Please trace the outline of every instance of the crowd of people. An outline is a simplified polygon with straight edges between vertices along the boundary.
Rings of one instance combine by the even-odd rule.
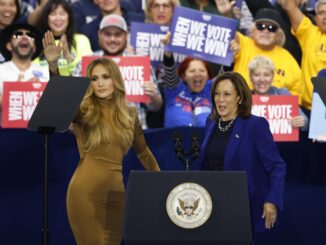
[[[37,81],[46,82],[52,74],[81,76],[81,62],[83,56],[98,56],[88,65],[87,74],[91,82],[73,123],[72,129],[76,136],[81,159],[69,186],[67,200],[69,221],[78,244],[120,244],[124,191],[121,172],[123,155],[133,146],[146,169],[160,171],[159,165],[144,141],[142,129],[161,127],[189,126],[206,128],[201,154],[203,169],[212,170],[243,170],[247,172],[254,230],[273,227],[277,219],[277,209],[281,211],[285,171],[285,163],[279,155],[265,119],[251,115],[252,94],[269,95],[298,95],[300,108],[299,114],[290,119],[290,126],[308,130],[313,90],[311,79],[326,67],[326,0],[318,0],[313,11],[307,11],[305,0],[278,0],[274,5],[267,0],[256,1],[244,0],[242,9],[235,5],[235,1],[221,0],[147,0],[142,10],[141,1],[121,0],[79,0],[75,1],[59,0],[22,1],[16,0],[0,0],[0,107],[2,98],[2,82],[7,81]],[[129,42],[129,35],[132,21],[169,26],[176,6],[182,6],[234,19],[241,20],[251,14],[253,19],[245,25],[240,25],[230,46],[234,59],[232,66],[228,67],[187,56],[179,65],[174,59],[173,53],[165,50],[162,64],[151,67],[150,80],[143,83],[144,92],[150,98],[148,103],[126,103],[122,77],[116,64],[102,56],[139,56]],[[164,45],[169,44],[169,32],[162,41]],[[238,153],[233,151],[239,147]]]
[[[306,116],[306,129],[311,108],[313,88],[311,78],[317,75],[325,66],[325,47],[324,43],[326,26],[324,10],[326,2],[322,0],[317,1],[314,11],[309,11],[305,0],[277,1],[273,4],[267,0],[255,4],[250,0],[243,1],[241,9],[233,1],[218,0],[212,1],[147,0],[143,7],[141,1],[119,0],[108,1],[100,0],[93,1],[89,0],[68,1],[64,0],[44,0],[35,2],[20,0],[0,0],[0,23],[1,45],[0,69],[8,69],[9,64],[11,68],[7,74],[0,76],[1,90],[2,92],[2,82],[8,80],[32,81],[43,80],[49,77],[45,70],[52,65],[45,59],[42,45],[37,38],[32,38],[26,35],[14,35],[16,31],[22,31],[35,28],[32,34],[44,36],[47,31],[52,31],[61,56],[57,61],[60,75],[81,76],[81,61],[83,56],[134,56],[138,54],[130,44],[130,30],[132,21],[169,26],[176,6],[181,6],[239,20],[240,25],[230,46],[234,55],[234,61],[231,68],[198,59],[192,60],[188,56],[181,65],[173,60],[173,56],[165,54],[161,64],[152,66],[150,80],[143,84],[144,93],[150,97],[150,103],[135,103],[143,129],[162,127],[185,126],[204,126],[206,117],[211,113],[211,107],[207,94],[213,81],[219,73],[230,70],[240,73],[245,79],[251,90],[255,93],[250,74],[249,63],[257,56],[263,56],[271,60],[274,67],[272,86],[281,90],[286,89],[289,94],[298,96],[302,114]],[[19,62],[11,58],[17,53],[19,58],[26,53],[29,45],[35,45],[36,53],[29,58],[25,56]],[[9,47],[12,41],[18,42],[16,50]],[[253,17],[248,23],[248,15]],[[19,24],[24,24],[25,29]]]

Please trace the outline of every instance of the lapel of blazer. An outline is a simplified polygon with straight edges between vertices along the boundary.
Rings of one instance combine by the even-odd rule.
[[[230,137],[228,145],[226,149],[224,160],[224,170],[235,170],[239,168],[240,167],[235,165],[236,163],[233,159],[233,158],[238,150],[238,149],[242,134],[242,129],[244,124],[244,120],[238,117],[235,119],[234,126],[234,127]]]
[[[201,149],[200,154],[201,154],[200,158],[204,163],[206,148],[209,141],[212,136],[212,134],[215,128],[216,128],[217,122],[216,120],[211,120],[209,125],[208,125],[206,130],[205,137],[201,146]]]

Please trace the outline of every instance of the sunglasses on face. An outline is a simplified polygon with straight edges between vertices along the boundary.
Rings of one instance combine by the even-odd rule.
[[[20,39],[21,38],[25,35],[28,39],[34,39],[35,37],[34,33],[27,31],[28,32],[22,31],[17,31],[13,33],[12,37],[16,39]]]
[[[260,31],[267,30],[272,33],[274,33],[278,30],[278,26],[270,24],[258,23],[256,23],[256,28]]]

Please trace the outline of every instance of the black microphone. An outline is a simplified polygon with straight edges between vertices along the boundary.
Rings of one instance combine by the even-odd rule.
[[[184,150],[182,144],[182,140],[180,132],[176,131],[173,134],[174,143],[175,151],[178,157],[181,158],[184,156]]]
[[[191,151],[193,158],[194,159],[198,158],[200,151],[199,138],[199,134],[198,136],[197,132],[192,132],[191,138],[192,144]]]

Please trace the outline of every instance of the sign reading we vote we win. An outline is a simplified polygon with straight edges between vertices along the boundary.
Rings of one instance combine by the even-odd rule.
[[[289,120],[291,118],[298,115],[299,108],[298,103],[298,97],[289,95],[253,95],[252,114],[266,118],[269,123],[269,126],[272,133],[275,141],[299,141],[299,128],[294,128],[290,125]]]
[[[4,82],[3,85],[2,113],[2,128],[26,128],[29,121],[45,88],[47,83],[43,82],[21,82]]]
[[[135,56],[121,57],[123,56],[117,56],[115,57],[106,57],[111,59],[116,62],[120,69],[125,86],[126,96],[127,101],[131,102],[148,103],[150,100],[149,96],[145,95],[142,87],[143,83],[150,80],[150,62],[149,57]],[[82,59],[82,76],[86,76],[86,72],[88,64],[93,60],[102,57],[94,56],[83,56]]]
[[[191,56],[203,60],[228,66],[232,65],[233,59],[233,55],[230,49],[230,42],[234,38],[237,27],[237,21],[233,19],[206,13],[182,7],[175,7],[174,14],[170,28],[171,32],[171,39],[170,44],[167,48],[171,51]]]
[[[131,45],[136,51],[136,55],[148,56],[150,57],[151,65],[154,67],[158,67],[163,63],[164,51],[164,45],[161,40],[165,37],[167,32],[169,31],[169,27],[156,24],[143,23],[137,22],[131,22],[130,35],[130,39]],[[173,53],[174,59],[177,64],[181,63],[184,59],[187,56],[182,54],[177,53]]]

